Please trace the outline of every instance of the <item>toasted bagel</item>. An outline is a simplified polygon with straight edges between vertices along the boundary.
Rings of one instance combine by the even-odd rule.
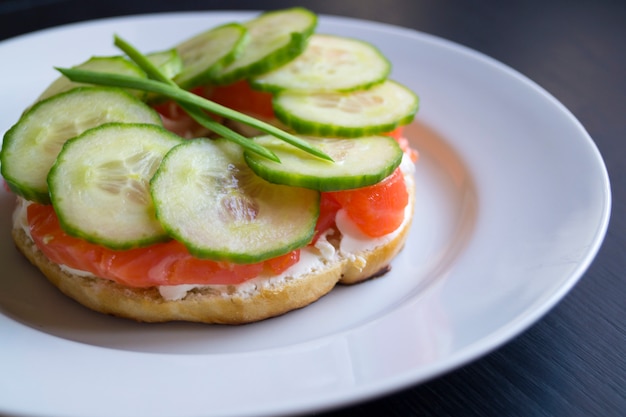
[[[103,313],[143,322],[187,321],[208,323],[241,324],[263,320],[309,305],[332,290],[336,284],[354,284],[386,273],[390,268],[390,263],[404,246],[411,224],[415,199],[415,189],[412,175],[405,175],[409,197],[409,205],[406,211],[407,217],[401,226],[378,246],[354,253],[342,253],[340,249],[341,236],[338,231],[326,241],[334,250],[334,255],[330,260],[314,249],[308,254],[317,258],[313,268],[305,272],[288,272],[278,277],[260,277],[238,285],[200,286],[183,289],[183,296],[165,299],[158,287],[144,288],[129,288],[109,280],[69,270],[49,260],[37,247],[23,226],[24,221],[17,212],[14,216],[12,234],[17,247],[31,263],[37,267],[62,293],[91,309]]]

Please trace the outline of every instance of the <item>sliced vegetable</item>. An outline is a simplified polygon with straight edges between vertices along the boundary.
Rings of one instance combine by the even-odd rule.
[[[307,47],[303,53],[288,63],[272,71],[253,78],[251,82],[253,87],[264,91],[275,92],[283,90],[294,90],[307,92],[322,91],[349,91],[367,88],[386,79],[391,69],[390,63],[378,49],[366,42],[350,38],[320,34],[315,34],[310,37]]]
[[[108,57],[93,57],[73,68],[77,68],[102,72],[123,74],[141,77],[145,77],[145,73],[134,64],[123,57],[119,56],[112,56]],[[39,97],[37,101],[43,100],[52,96],[79,86],[82,84],[72,82],[66,76],[61,76],[54,81]],[[129,92],[139,96],[143,96],[143,92],[133,91]]]
[[[259,155],[272,160],[278,161],[275,155],[263,148],[249,141],[245,137],[225,126],[217,122],[198,108],[188,103],[178,102],[177,104],[196,122],[205,128],[218,134]],[[154,79],[172,87],[174,90],[178,89],[177,84],[160,71],[151,61],[123,39],[116,37],[115,41],[116,45],[126,52],[148,75]]]
[[[158,218],[172,237],[184,244],[192,254],[198,257],[237,263],[253,263],[279,256],[306,245],[313,236],[317,217],[319,213],[319,193],[308,189],[271,184],[255,175],[244,162],[242,149],[232,143],[224,140],[196,139],[174,147],[165,157],[151,182],[151,190]]]
[[[58,215],[63,228],[68,234],[108,248],[119,250],[142,246],[168,239],[168,235],[156,218],[149,188],[149,182],[165,154],[174,146],[181,143],[183,139],[161,127],[148,124],[132,124],[108,123],[89,130],[65,143],[48,176],[48,181],[52,203]]]
[[[318,136],[354,137],[365,136],[391,131],[398,126],[409,123],[413,119],[419,104],[418,97],[409,89],[394,81],[389,80],[368,89],[345,93],[335,92],[322,92],[306,93],[294,91],[284,91],[277,94],[273,99],[274,110],[277,118],[297,132],[303,134]]]
[[[178,75],[183,70],[183,61],[176,48],[160,51],[147,54],[147,58],[167,77],[171,79]]]
[[[259,75],[272,70],[290,61],[304,51],[308,39],[315,30],[317,23],[317,16],[311,11],[298,7],[263,13],[258,17],[243,24],[249,32],[250,40],[239,57],[233,62],[221,70],[211,78],[212,83],[224,85]]]
[[[384,133],[384,135],[394,138],[398,143],[400,147],[406,155],[410,158],[413,163],[417,162],[419,155],[418,151],[416,149],[412,148],[408,138],[406,136],[404,131],[405,129],[405,125],[398,127],[392,131]]]
[[[297,137],[265,122],[225,107],[187,91],[160,81],[131,77],[118,74],[112,74],[76,69],[59,68],[58,70],[72,80],[87,82],[100,85],[133,88],[162,94],[180,103],[186,104],[245,124],[277,137],[320,158],[330,160],[330,157]]]
[[[207,83],[215,72],[234,61],[244,49],[248,41],[247,29],[242,25],[235,23],[230,23],[208,30],[182,42],[175,47],[181,57],[183,64],[183,69],[173,80],[183,88],[188,89]]]
[[[161,125],[161,119],[155,111],[137,98],[119,89],[98,87],[79,87],[57,95],[38,103],[28,110],[12,128],[5,134],[0,154],[1,170],[3,176],[12,190],[26,199],[46,204],[50,202],[46,180],[48,173],[64,143],[69,139],[93,127],[110,122],[145,123]]]
[[[162,73],[169,79],[173,78],[182,71],[183,63],[181,58],[176,49],[172,48],[167,50],[155,52],[146,55],[146,58]],[[144,100],[153,105],[163,102],[167,99],[155,93],[146,93]]]
[[[313,146],[323,151],[333,158],[334,163],[319,159],[288,145],[272,136],[262,136],[252,139],[257,143],[276,154],[282,162],[277,163],[248,152],[244,153],[246,162],[257,175],[273,183],[309,188],[321,191],[333,191],[357,188],[375,184],[390,175],[401,163],[403,152],[394,139],[386,136],[375,136],[345,139],[335,138],[302,137]]]

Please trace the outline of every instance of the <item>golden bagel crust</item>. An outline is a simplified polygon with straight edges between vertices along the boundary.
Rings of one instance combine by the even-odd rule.
[[[310,304],[329,292],[337,283],[354,284],[383,274],[389,270],[389,263],[401,251],[407,238],[412,219],[408,220],[392,240],[372,250],[356,254],[356,263],[346,258],[340,258],[331,262],[326,262],[321,270],[294,277],[289,277],[270,287],[258,286],[254,292],[243,291],[237,286],[202,287],[190,290],[184,298],[179,300],[164,300],[156,287],[142,289],[125,287],[107,279],[81,276],[67,272],[44,256],[18,223],[14,220],[12,235],[18,249],[64,294],[91,309],[103,313],[144,322],[186,321],[207,323],[240,324],[258,321],[283,314]],[[414,208],[415,192],[412,177],[407,176],[407,185],[411,216]]]

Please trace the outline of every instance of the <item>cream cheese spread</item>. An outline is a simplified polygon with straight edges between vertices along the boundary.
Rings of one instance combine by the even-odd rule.
[[[16,207],[13,213],[13,224],[17,224],[32,241],[32,236],[31,234],[27,216],[27,209],[31,202],[23,198],[19,197],[17,200]]]

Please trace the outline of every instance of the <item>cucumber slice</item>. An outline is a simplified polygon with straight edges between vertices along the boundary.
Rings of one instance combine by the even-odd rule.
[[[177,146],[166,155],[151,182],[151,190],[158,218],[172,237],[181,242],[197,257],[237,263],[254,263],[281,255],[306,245],[312,238],[319,213],[319,193],[309,189],[272,184],[255,175],[246,164],[240,147],[223,139],[196,139]]]
[[[29,200],[45,204],[50,202],[46,180],[47,175],[63,145],[67,140],[90,128],[109,122],[131,122],[161,125],[161,119],[156,112],[140,100],[120,89],[101,87],[80,87],[56,95],[33,105],[4,136],[0,160],[1,172],[10,188],[17,194]]]
[[[178,75],[183,70],[183,61],[177,49],[173,48],[167,50],[154,52],[147,54],[147,58],[166,76],[171,79]]]
[[[129,75],[134,75],[140,77],[145,78],[146,74],[137,66],[123,57],[119,56],[112,56],[108,57],[92,57],[88,60],[74,67],[75,68],[96,71]],[[60,93],[85,84],[77,83],[70,81],[66,76],[62,76],[53,81],[47,88],[38,98],[37,101],[40,101]],[[128,91],[139,97],[143,97],[145,93],[136,90]]]
[[[341,137],[352,137],[367,136],[390,131],[398,126],[409,123],[414,117],[418,109],[419,99],[411,90],[394,81],[388,80],[367,89],[345,93],[333,92],[325,92],[305,93],[293,91],[284,91],[277,94],[273,99],[273,105],[276,116],[279,120],[299,133],[316,136]]]
[[[183,62],[183,70],[173,80],[184,89],[189,89],[206,83],[216,71],[229,64],[242,52],[248,40],[247,29],[242,25],[235,23],[230,23],[208,30],[180,43],[176,48]]]
[[[301,137],[307,142],[331,156],[335,162],[324,161],[269,135],[252,138],[256,142],[274,152],[280,159],[282,163],[277,163],[248,152],[244,153],[246,162],[255,173],[269,182],[313,189],[320,191],[336,191],[363,187],[377,183],[391,174],[401,164],[403,152],[394,138],[384,136],[375,136],[356,138],[327,138]]]
[[[178,52],[174,47],[172,49],[150,53],[146,57],[168,78],[172,79],[182,71],[183,67],[183,62]],[[155,105],[167,100],[167,98],[159,94],[150,92],[145,94],[145,101],[152,105]]]
[[[366,88],[383,81],[388,77],[391,69],[390,63],[377,48],[366,42],[354,39],[330,35],[315,34],[310,37],[306,50],[294,60],[275,70],[252,79],[251,84],[253,88],[274,93],[283,90],[316,91],[349,91]]]
[[[109,123],[93,128],[66,142],[48,176],[51,198],[62,227],[66,233],[109,248],[123,250],[146,245],[170,238],[154,215],[154,208],[149,189],[149,182],[164,155],[174,146],[181,143],[183,139],[159,126],[144,124]]]
[[[224,68],[212,77],[211,81],[216,84],[230,84],[240,80],[253,77],[270,71],[288,62],[303,52],[309,37],[313,34],[317,24],[317,15],[308,10],[300,7],[296,7],[277,11],[265,12],[256,18],[244,23],[249,34],[250,40],[240,56],[232,63]]]

